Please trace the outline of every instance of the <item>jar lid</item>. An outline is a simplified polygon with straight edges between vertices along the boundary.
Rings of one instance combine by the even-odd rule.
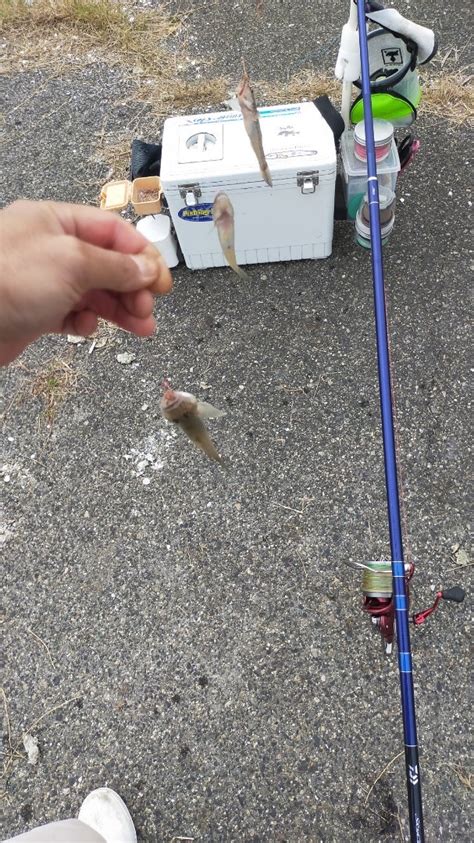
[[[393,125],[388,121],[380,119],[374,119],[373,121],[374,139],[376,147],[383,146],[391,142],[394,132]],[[365,124],[363,120],[354,127],[354,138],[356,142],[366,146],[366,139]]]

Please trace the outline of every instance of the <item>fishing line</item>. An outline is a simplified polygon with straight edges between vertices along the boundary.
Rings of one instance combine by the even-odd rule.
[[[397,459],[397,469],[399,488],[399,496],[403,541],[405,549],[405,557],[410,564],[413,564],[413,556],[408,526],[408,520],[405,496],[407,486],[403,467],[400,433],[400,427],[398,417],[397,390],[396,383],[396,366],[394,366],[393,359],[391,321],[389,313],[390,299],[389,293],[385,287],[385,316],[387,324],[388,354],[389,364],[392,375],[392,406],[394,429],[395,446]]]

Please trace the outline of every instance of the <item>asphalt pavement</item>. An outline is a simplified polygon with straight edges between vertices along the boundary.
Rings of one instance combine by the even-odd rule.
[[[370,256],[354,244],[351,224],[336,222],[332,256],[327,259],[250,267],[251,282],[243,283],[227,270],[174,270],[174,294],[157,303],[158,332],[150,341],[112,332],[103,346],[70,345],[61,337],[45,337],[2,373],[6,409],[0,466],[5,504],[0,536],[2,542],[5,669],[2,674],[14,747],[34,721],[41,755],[36,766],[15,757],[5,785],[3,837],[76,813],[88,790],[106,784],[119,791],[133,814],[140,843],[186,838],[203,841],[361,842],[408,840],[403,745],[396,656],[388,659],[361,608],[360,582],[344,563],[388,557],[388,546],[374,333]],[[384,252],[391,335],[402,485],[410,554],[417,564],[412,607],[426,608],[439,586],[469,585],[469,404],[469,169],[466,131],[427,114],[416,125],[423,146],[415,162],[399,180],[396,226]],[[95,156],[101,127],[122,133],[147,128],[142,106],[133,103],[121,71],[100,64],[64,79],[50,79],[45,70],[3,76],[7,137],[3,150],[3,205],[20,196],[94,202],[108,168]],[[470,838],[469,796],[468,599],[462,605],[446,604],[412,636],[427,840],[466,843]],[[337,36],[348,10],[299,2],[268,2],[260,24],[247,3],[201,3],[189,21],[189,48],[196,57],[214,60],[207,72],[238,73],[243,44],[257,78],[284,79]],[[161,419],[158,406],[162,376],[228,412],[212,424],[212,435],[230,464],[227,472],[212,464]],[[41,419],[41,398],[18,398],[30,377],[56,357],[65,358],[79,379],[49,429]],[[445,47],[464,44],[465,15],[434,1],[396,4],[399,10],[436,28]],[[116,355],[127,350],[136,356],[132,364],[120,365]]]

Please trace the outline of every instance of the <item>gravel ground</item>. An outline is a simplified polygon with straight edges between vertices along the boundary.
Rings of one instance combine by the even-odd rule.
[[[374,339],[370,257],[355,246],[350,225],[338,223],[331,259],[251,268],[251,283],[243,284],[226,271],[174,271],[175,293],[157,304],[158,334],[146,342],[112,331],[106,345],[89,353],[90,343],[72,347],[62,338],[44,338],[2,373],[6,408],[1,458],[5,503],[2,523],[5,689],[14,746],[38,717],[39,764],[16,758],[6,781],[2,833],[7,836],[57,818],[74,816],[88,790],[106,784],[119,790],[134,816],[140,841],[169,841],[177,835],[204,841],[396,841],[408,838],[403,758],[396,759],[365,800],[371,784],[403,747],[396,658],[387,659],[360,608],[360,586],[344,562],[384,557],[388,552]],[[385,251],[403,486],[411,553],[418,564],[413,605],[424,609],[440,584],[468,586],[470,568],[452,570],[469,552],[468,439],[469,432],[468,195],[466,133],[427,116],[418,125],[423,150],[399,184],[396,227]],[[6,117],[2,203],[21,196],[93,202],[108,169],[96,156],[101,130],[132,133],[146,125],[146,112],[128,99],[127,83],[118,71],[96,65],[59,81],[40,71],[1,77]],[[428,841],[469,841],[468,603],[446,606],[412,636]],[[299,3],[269,2],[259,36],[248,3],[201,4],[190,20],[190,51],[216,59],[212,71],[237,67],[244,42],[257,78],[285,77],[320,43],[336,37],[347,11],[328,17],[322,4]],[[211,464],[159,418],[159,384],[163,375],[228,411],[211,429],[231,468],[226,472]],[[66,360],[79,379],[48,428],[40,399],[27,396],[28,379],[58,356]],[[462,44],[465,18],[433,1],[396,5],[419,21],[432,22],[446,44]],[[123,367],[115,357],[124,350],[136,354],[134,363]]]

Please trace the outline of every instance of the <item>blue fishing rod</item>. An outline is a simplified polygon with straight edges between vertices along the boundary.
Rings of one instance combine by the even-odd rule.
[[[392,393],[386,308],[378,184],[372,110],[368,43],[364,1],[358,0],[357,8],[362,90],[367,156],[368,196],[376,336],[384,459],[393,587],[393,592],[405,749],[406,776],[407,782],[411,843],[425,843],[420,775],[408,611],[408,594],[403,549],[392,399]]]

